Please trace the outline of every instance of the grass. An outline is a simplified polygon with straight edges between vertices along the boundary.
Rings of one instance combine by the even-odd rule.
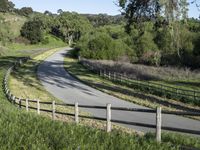
[[[42,43],[30,45],[31,44],[15,43],[9,43],[7,46],[6,56],[7,55],[12,55],[13,52],[16,55],[14,56],[19,56],[23,53],[27,55],[31,55],[33,53],[37,54],[36,50],[37,51],[40,52],[41,50],[45,50],[58,47],[63,47],[67,45],[60,39],[59,39],[56,37],[52,35],[48,35],[45,37],[49,39],[49,43],[45,44]]]
[[[82,81],[99,90],[119,98],[122,99],[141,105],[152,108],[155,108],[161,105],[163,110],[167,110],[174,111],[178,110],[185,111],[199,111],[200,107],[187,104],[171,99],[162,98],[154,95],[144,93],[144,92],[139,91],[136,89],[129,87],[125,85],[118,84],[107,79],[101,78],[96,74],[95,74],[88,70],[80,64],[77,62],[79,61],[70,57],[66,57],[65,60],[65,68],[72,74]],[[194,117],[192,118],[199,119],[199,117],[198,117]]]
[[[96,68],[103,70],[109,70],[112,72],[118,72],[122,73],[126,72],[127,75],[133,78],[149,81],[154,83],[158,83],[166,85],[180,88],[190,90],[200,90],[200,77],[199,70],[196,70],[192,71],[188,69],[167,67],[159,67],[147,66],[138,64],[134,64],[119,62],[110,61],[106,60],[84,60],[91,64]]]
[[[133,149],[141,150],[145,149],[152,150],[158,149],[163,150],[167,150],[171,149],[178,150],[181,145],[185,145],[191,147],[195,147],[200,148],[200,139],[197,138],[181,137],[176,136],[172,137],[168,134],[162,136],[164,143],[156,143],[152,135],[139,136],[135,134],[129,134],[122,132],[116,131],[116,130],[108,134],[101,130],[97,130],[97,129],[80,125],[78,126],[72,123],[68,123],[57,121],[53,121],[45,117],[36,115],[35,113],[27,113],[22,110],[18,109],[7,101],[3,93],[2,89],[0,89],[0,149],[4,150],[5,149],[45,149],[51,150],[58,149],[82,149],[80,150],[89,149],[108,149],[112,150],[119,149],[135,150]],[[15,61],[17,57],[13,56],[7,56],[5,57],[0,57],[0,81],[2,81],[5,73],[8,67]],[[0,82],[0,86],[2,86],[2,82]]]
[[[2,31],[5,31],[5,29],[8,29],[8,34],[13,35],[11,36],[16,37],[20,35],[20,30],[23,25],[27,19],[28,18],[24,17],[14,14],[10,13],[0,13],[0,21],[4,21],[1,23],[1,27],[0,27]]]

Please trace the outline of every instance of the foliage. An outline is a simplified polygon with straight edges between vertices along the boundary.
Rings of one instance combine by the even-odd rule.
[[[6,13],[4,12],[9,12],[13,11],[15,5],[10,1],[6,0],[0,0],[0,12]]]
[[[52,28],[52,33],[57,36],[62,38],[65,41],[69,43],[70,46],[73,42],[74,42],[80,39],[81,36],[88,32],[92,29],[92,27],[88,20],[84,17],[76,13],[72,12],[73,13],[67,12],[62,12],[56,19],[54,23],[53,30]]]
[[[77,47],[79,47],[81,51],[80,52],[81,56],[88,58],[99,59],[120,60],[119,59],[124,56],[129,49],[127,45],[120,39],[115,40],[111,38],[108,34],[100,32],[92,32],[92,33],[85,35],[87,36],[82,37],[79,43],[78,43]]]
[[[32,13],[33,15],[33,9],[30,7],[24,7],[20,9],[16,9],[15,12],[20,15],[22,16],[29,17]]]
[[[32,44],[36,44],[42,41],[43,39],[43,22],[42,22],[39,20],[32,20],[34,21],[29,21],[25,23],[21,30],[21,34],[22,36],[27,38]]]
[[[91,24],[95,27],[100,27],[106,25],[111,25],[115,24],[116,25],[125,23],[124,22],[124,17],[122,15],[110,16],[106,14],[97,14],[99,15],[85,14],[87,15],[83,15],[87,17]]]

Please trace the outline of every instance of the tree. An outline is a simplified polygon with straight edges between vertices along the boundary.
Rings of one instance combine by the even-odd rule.
[[[22,8],[17,12],[21,15],[24,16],[26,16],[27,17],[33,13],[33,9],[30,7],[24,7]]]
[[[57,20],[53,30],[54,30],[54,34],[60,35],[63,39],[65,41],[69,43],[70,46],[74,41],[75,41],[79,40],[81,36],[82,35],[88,31],[92,29],[92,27],[88,20],[84,17],[74,12],[70,13],[71,12],[64,12],[60,14],[56,19]]]
[[[14,6],[16,6],[11,2],[7,0],[0,0],[0,12],[5,12],[3,13],[8,12],[9,12],[14,10]]]
[[[21,36],[22,36],[28,39],[29,41],[30,39],[31,44],[36,44],[42,41],[43,39],[43,23],[39,20],[32,20],[34,21],[29,21],[25,23],[21,30]]]
[[[63,10],[62,9],[58,9],[57,12],[58,14],[62,14],[63,12]]]

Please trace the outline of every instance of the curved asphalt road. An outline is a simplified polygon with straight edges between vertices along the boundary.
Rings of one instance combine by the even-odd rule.
[[[79,104],[104,106],[108,103],[110,103],[114,106],[126,107],[137,108],[146,108],[141,106],[128,102],[122,100],[106,94],[90,87],[78,81],[68,74],[63,67],[63,60],[65,55],[69,49],[64,49],[54,54],[45,60],[38,68],[38,76],[45,88],[49,92],[59,99],[63,100],[66,103],[73,103],[78,102]],[[196,130],[200,131],[200,122],[190,119],[179,116],[171,115],[162,115],[162,125],[172,127],[188,129]],[[147,113],[134,112],[112,111],[112,119],[116,119],[120,120],[138,122],[142,123],[155,124],[155,114]],[[98,117],[105,117],[106,115],[105,110],[84,109],[84,111],[87,111]],[[146,132],[155,131],[155,129],[150,129],[141,127],[131,126],[127,126],[139,131]]]

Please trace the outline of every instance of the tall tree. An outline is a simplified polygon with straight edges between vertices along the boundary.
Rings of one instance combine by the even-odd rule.
[[[153,21],[157,24],[161,24],[162,25],[164,23],[170,26],[170,31],[171,39],[172,39],[170,42],[173,48],[176,49],[178,55],[180,58],[180,51],[179,51],[181,46],[180,43],[180,35],[181,35],[179,30],[180,26],[180,25],[179,21],[182,19],[186,20],[187,14],[188,9],[187,8],[188,5],[186,0],[119,0],[119,4],[121,7],[125,16],[127,19],[127,30],[129,33],[131,29],[130,27],[134,22],[138,23],[136,24],[145,22],[148,20]]]

